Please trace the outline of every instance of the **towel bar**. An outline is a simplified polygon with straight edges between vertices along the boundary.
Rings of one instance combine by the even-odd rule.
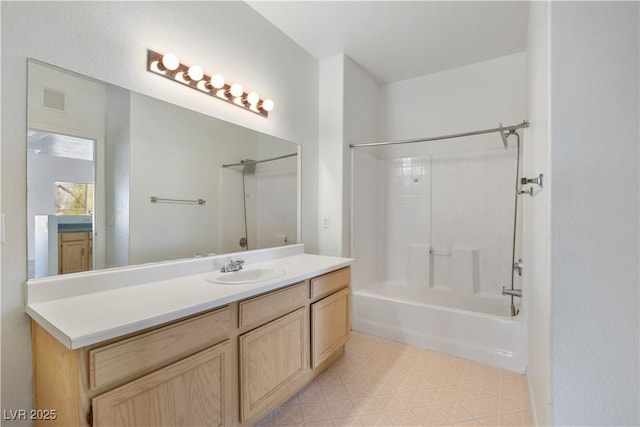
[[[149,200],[153,203],[161,202],[176,203],[181,203],[196,204],[203,205],[207,202],[203,199],[192,200],[178,199],[160,198],[155,196],[151,196]]]

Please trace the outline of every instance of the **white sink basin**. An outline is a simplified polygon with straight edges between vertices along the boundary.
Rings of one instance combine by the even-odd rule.
[[[286,270],[279,268],[256,268],[252,269],[245,269],[234,272],[229,272],[225,273],[219,272],[215,272],[211,273],[206,276],[207,281],[219,284],[247,284],[276,279],[286,274]]]

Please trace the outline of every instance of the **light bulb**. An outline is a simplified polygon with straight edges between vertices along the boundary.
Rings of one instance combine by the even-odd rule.
[[[168,70],[172,71],[176,70],[179,66],[180,64],[178,59],[177,56],[171,53],[166,53],[162,58],[162,66]]]
[[[257,105],[260,99],[258,94],[255,92],[250,92],[247,96],[247,100],[250,105]]]
[[[202,68],[196,65],[192,65],[189,69],[187,75],[187,77],[191,80],[196,82],[201,80],[203,78],[204,74]]]
[[[222,75],[216,74],[212,76],[211,80],[211,84],[214,88],[219,89],[223,88],[225,84],[225,81]]]
[[[228,99],[226,93],[227,92],[223,89],[219,89],[216,93],[216,97],[217,96],[223,99]]]
[[[241,97],[243,93],[243,89],[241,85],[239,84],[233,84],[230,89],[230,92],[232,96],[237,97]]]
[[[151,71],[158,73],[162,73],[167,69],[165,67],[161,65],[160,61],[156,60],[152,62],[150,66]]]
[[[204,80],[200,80],[197,84],[196,87],[201,90],[207,92],[209,91],[211,87],[209,83]]]
[[[189,84],[188,74],[187,73],[182,71],[178,71],[175,75],[175,80],[185,84]]]
[[[270,111],[274,108],[274,104],[272,100],[269,99],[265,99],[262,104],[262,109],[268,112]]]

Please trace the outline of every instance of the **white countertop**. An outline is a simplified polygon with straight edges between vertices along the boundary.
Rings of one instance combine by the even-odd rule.
[[[351,264],[354,259],[306,254],[302,253],[245,265],[245,269],[265,267],[281,268],[287,271],[285,275],[273,280],[244,284],[229,285],[212,283],[204,278],[212,271],[182,276],[96,291],[94,286],[88,286],[91,291],[87,293],[72,293],[63,297],[44,300],[32,298],[27,302],[26,313],[67,347],[72,350],[121,336],[188,316],[319,275]],[[64,280],[57,276],[56,281]]]

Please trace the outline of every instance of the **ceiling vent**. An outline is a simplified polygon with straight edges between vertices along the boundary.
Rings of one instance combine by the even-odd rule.
[[[43,97],[43,107],[45,108],[62,112],[65,112],[65,93],[63,92],[47,88],[44,88]]]

